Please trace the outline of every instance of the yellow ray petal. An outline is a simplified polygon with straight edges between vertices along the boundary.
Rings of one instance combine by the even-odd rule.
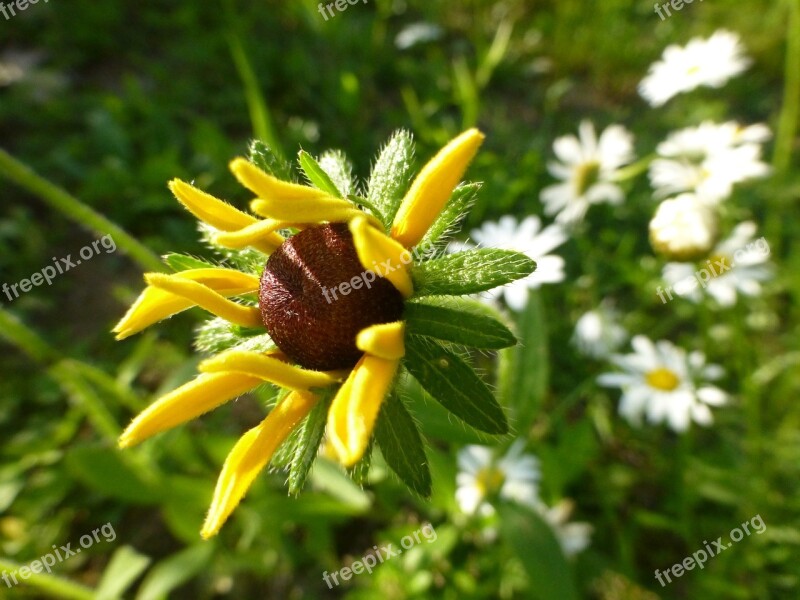
[[[360,261],[365,268],[388,279],[406,299],[413,294],[413,284],[409,273],[405,265],[411,262],[412,258],[410,252],[399,243],[371,225],[365,217],[359,216],[352,220],[349,225],[355,247]]]
[[[237,373],[214,373],[200,375],[192,381],[163,396],[137,416],[122,434],[119,440],[119,446],[123,448],[132,446],[155,434],[171,428],[195,418],[240,395],[262,384],[261,379]]]
[[[261,198],[266,199],[272,199],[278,202],[310,201],[320,198],[331,198],[333,197],[318,189],[303,185],[283,181],[268,174],[243,158],[236,158],[230,163],[229,168],[240,183]]]
[[[342,464],[346,467],[354,465],[362,456],[368,445],[380,407],[393,379],[399,365],[400,360],[387,360],[368,355],[364,355],[341,387],[334,399],[329,410],[327,426],[328,437]]]
[[[369,354],[383,359],[394,360],[402,358],[405,354],[404,343],[405,324],[402,320],[396,322],[373,325],[360,331],[356,338],[356,344],[359,349]]]
[[[201,283],[181,278],[174,275],[168,275],[157,273],[150,273],[145,275],[145,279],[149,285],[184,298],[212,313],[233,323],[246,327],[263,327],[263,322],[258,308],[241,305],[230,300]]]
[[[210,509],[201,532],[202,538],[207,539],[217,534],[219,530],[247,492],[258,473],[269,463],[276,449],[286,438],[294,428],[310,411],[317,399],[313,394],[302,392],[293,392],[274,408],[260,424],[243,435],[228,455],[218,480]]]
[[[195,305],[194,301],[159,288],[147,287],[140,295],[113,330],[118,340],[126,338],[159,321],[189,308]],[[233,296],[258,291],[259,281],[257,277],[236,270],[216,268],[186,270],[171,276],[197,282],[206,286],[223,296]]]
[[[274,357],[251,351],[237,350],[230,350],[202,362],[198,368],[201,372],[209,373],[224,372],[236,372],[261,379],[289,389],[298,390],[307,390],[311,388],[329,386],[339,382],[345,377],[346,372],[337,371],[327,372],[310,370],[284,362]]]
[[[445,205],[453,190],[460,181],[483,140],[485,135],[473,127],[452,140],[427,163],[415,179],[403,200],[393,222],[391,233],[393,238],[409,249],[420,241]]]
[[[276,231],[287,226],[284,222],[271,219],[264,219],[236,231],[218,233],[214,237],[214,242],[224,247],[236,249],[251,246],[270,254],[286,240]]]
[[[235,208],[229,204],[210,195],[178,179],[174,179],[168,183],[170,189],[178,200],[197,218],[222,231],[233,231],[241,229],[256,222],[255,218]]]
[[[261,216],[283,220],[304,223],[337,222],[345,222],[364,213],[348,201],[322,195],[309,199],[296,199],[288,202],[273,198],[269,199],[259,198],[251,202],[250,207],[253,212]]]

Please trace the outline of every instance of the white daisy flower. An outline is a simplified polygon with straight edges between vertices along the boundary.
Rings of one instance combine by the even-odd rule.
[[[618,412],[633,425],[640,425],[644,416],[653,425],[664,421],[676,432],[687,431],[691,421],[706,426],[714,422],[709,406],[721,406],[727,402],[728,395],[717,387],[702,383],[703,380],[717,380],[724,374],[720,366],[705,364],[705,356],[699,352],[692,352],[687,356],[685,351],[664,340],[654,343],[644,335],[637,335],[632,340],[634,353],[626,355],[614,355],[610,361],[624,372],[604,373],[597,378],[601,386],[622,388],[623,393]]]
[[[593,528],[589,523],[581,522],[569,522],[569,518],[574,509],[574,502],[566,499],[560,501],[552,507],[548,507],[543,504],[539,504],[539,512],[547,523],[551,526],[565,556],[570,557],[577,554],[589,546],[591,536]]]
[[[639,85],[640,95],[652,106],[661,106],[673,97],[701,86],[716,88],[722,87],[729,79],[742,73],[749,65],[750,61],[744,54],[744,48],[737,34],[720,29],[707,39],[694,38],[684,47],[672,44],[665,49],[660,60],[651,65],[647,75]]]
[[[668,290],[696,302],[701,301],[704,294],[708,294],[724,307],[732,306],[736,302],[738,293],[748,296],[757,296],[762,291],[762,283],[772,277],[772,268],[769,262],[770,248],[765,238],[754,239],[756,228],[755,223],[749,221],[739,224],[728,238],[720,242],[711,252],[709,257],[700,264],[671,262],[666,264],[662,271],[662,276],[669,286]]]
[[[562,257],[549,253],[567,240],[566,234],[559,225],[552,224],[542,229],[541,220],[536,216],[528,216],[518,224],[515,217],[506,215],[500,218],[498,222],[485,222],[480,229],[471,231],[471,236],[479,246],[514,250],[522,253],[538,263],[536,270],[529,276],[502,287],[484,293],[480,299],[491,303],[503,296],[508,306],[517,311],[523,310],[528,302],[528,289],[538,289],[542,284],[557,283],[565,279],[564,269],[565,263]],[[471,244],[450,244],[449,251],[471,247]]]
[[[761,143],[769,138],[771,134],[768,128],[761,124],[744,127],[734,122],[719,124],[704,122],[700,126],[683,129],[673,133],[657,147],[658,158],[650,164],[649,176],[656,197],[663,197],[682,192],[692,192],[701,200],[711,203],[717,203],[730,196],[735,184],[769,175],[769,166],[761,160],[762,152]]]
[[[540,197],[545,206],[545,213],[549,215],[556,214],[556,222],[570,224],[581,221],[590,205],[600,203],[619,204],[624,200],[623,190],[613,182],[618,169],[634,159],[632,134],[620,125],[612,125],[605,129],[598,140],[594,126],[588,121],[582,121],[579,127],[579,138],[571,134],[555,139],[553,149],[560,162],[551,162],[548,166],[549,173],[564,182],[549,186],[541,192]]]
[[[495,510],[491,503],[493,499],[500,498],[535,508],[538,502],[538,482],[540,478],[539,462],[533,455],[523,454],[524,444],[523,440],[517,440],[509,449],[505,456],[497,459],[490,448],[476,445],[467,446],[459,451],[457,460],[459,469],[456,480],[456,500],[462,511],[468,514],[493,515]]]
[[[691,260],[707,254],[712,248],[717,236],[717,213],[693,194],[682,194],[674,198],[660,203],[649,225],[649,235],[651,244],[655,251],[673,260]]]
[[[584,354],[595,359],[605,358],[618,349],[628,338],[628,332],[618,322],[618,314],[607,306],[601,304],[600,308],[589,311],[581,316],[577,321],[572,339],[572,343]]]

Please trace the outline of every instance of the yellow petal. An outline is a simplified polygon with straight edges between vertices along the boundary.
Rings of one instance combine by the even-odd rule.
[[[352,466],[362,457],[371,437],[375,422],[384,398],[389,389],[399,365],[399,360],[387,360],[368,355],[364,355],[341,387],[334,399],[329,410],[327,427],[328,437],[342,464],[346,467]]]
[[[176,179],[169,182],[169,188],[180,202],[197,218],[220,230],[227,231],[239,230],[256,222],[255,218],[235,208],[229,204],[210,195],[180,180]]]
[[[365,268],[389,280],[406,299],[413,294],[413,284],[406,266],[412,259],[411,253],[399,243],[371,225],[365,217],[359,216],[352,220],[349,225],[355,247],[360,261]]]
[[[287,226],[284,222],[271,219],[264,219],[236,231],[218,233],[214,237],[214,242],[224,247],[237,249],[247,246],[252,246],[266,253],[270,254],[286,240],[276,231]]]
[[[333,198],[316,188],[283,181],[268,174],[243,158],[236,158],[230,163],[229,168],[240,183],[253,192],[260,198],[267,199],[273,199],[278,202],[290,202],[316,199],[322,197]]]
[[[453,190],[460,181],[483,140],[485,135],[473,127],[452,140],[443,148],[425,165],[408,190],[395,217],[391,232],[393,238],[408,248],[417,245],[444,207]]]
[[[120,448],[132,446],[157,433],[171,428],[195,418],[240,395],[262,384],[261,379],[237,373],[214,373],[200,375],[192,381],[163,396],[137,416],[120,436],[119,443]]]
[[[246,327],[263,327],[263,322],[258,308],[241,305],[230,300],[201,283],[176,276],[157,273],[150,273],[145,275],[145,279],[149,285],[182,297],[212,313],[233,323]]]
[[[201,532],[202,538],[207,539],[217,534],[219,530],[247,492],[258,473],[269,463],[276,449],[287,437],[294,428],[310,411],[317,399],[313,394],[301,392],[293,392],[274,408],[260,424],[243,435],[228,455],[218,480],[209,512]]]
[[[260,198],[251,202],[250,207],[253,212],[261,216],[302,223],[339,222],[345,222],[364,213],[348,201],[335,198],[331,196],[320,195],[309,199],[296,199],[288,202],[273,198],[268,199]]]
[[[261,379],[289,389],[298,390],[308,390],[312,388],[329,386],[339,382],[344,378],[345,373],[336,371],[332,372],[314,371],[290,364],[276,358],[256,352],[240,350],[230,350],[202,362],[198,368],[203,373],[236,372]]]
[[[360,331],[356,338],[356,344],[359,349],[369,354],[383,359],[394,360],[402,358],[405,354],[404,343],[405,323],[400,321],[390,323],[373,325]]]
[[[124,339],[161,320],[194,306],[195,302],[189,299],[155,287],[147,287],[140,295],[113,330],[118,340]],[[258,291],[259,281],[257,277],[236,270],[226,269],[206,268],[188,270],[177,273],[171,276],[197,282],[213,290],[223,296],[233,296]]]

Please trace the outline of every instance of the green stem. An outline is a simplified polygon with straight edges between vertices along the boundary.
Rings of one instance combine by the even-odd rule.
[[[39,175],[29,167],[16,159],[0,147],[0,174],[39,198],[52,208],[58,211],[79,224],[92,230],[101,235],[111,235],[116,245],[147,270],[164,271],[160,258],[120,227],[67,192]]]
[[[47,592],[49,597],[54,598],[60,598],[76,600],[92,600],[95,596],[93,591],[89,588],[52,574],[44,573],[35,573],[31,571],[29,577],[24,580],[18,573],[19,568],[28,565],[21,565],[0,557],[0,570],[9,573],[9,580],[13,582],[11,578],[12,573],[20,583],[24,585],[26,584]]]
[[[784,94],[775,145],[773,160],[773,165],[777,173],[785,173],[790,167],[793,146],[800,115],[800,0],[787,0],[788,15],[786,61],[785,65],[785,81]]]
[[[656,158],[655,153],[642,158],[638,161],[617,170],[616,174],[613,176],[612,181],[619,182],[634,178],[649,168],[651,162]]]

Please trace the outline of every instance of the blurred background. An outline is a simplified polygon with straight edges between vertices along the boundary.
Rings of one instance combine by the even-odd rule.
[[[796,101],[800,55],[796,0],[710,0],[690,4],[662,21],[650,1],[487,1],[367,0],[324,18],[313,0],[187,2],[52,0],[0,17],[0,283],[14,284],[111,233],[117,250],[98,245],[91,258],[19,297],[0,293],[0,570],[14,570],[110,524],[91,547],[14,586],[0,580],[0,598],[535,598],[539,599],[796,598],[800,595],[800,349],[797,309],[800,292],[798,136],[787,102]],[[644,176],[624,182],[626,201],[619,206],[598,206],[555,252],[565,259],[565,280],[536,289],[522,310],[504,309],[524,344],[505,356],[511,375],[500,373],[490,356],[478,360],[514,417],[515,435],[498,441],[453,422],[422,398],[415,404],[435,482],[431,499],[415,497],[376,459],[365,486],[356,486],[333,464],[322,458],[300,498],[287,498],[284,473],[263,474],[219,537],[204,543],[197,535],[220,467],[235,439],[264,416],[258,396],[244,398],[123,454],[114,441],[129,419],[157,396],[192,378],[199,358],[191,341],[203,313],[190,310],[122,343],[108,332],[143,287],[141,275],[158,256],[174,251],[208,257],[192,219],[167,191],[166,182],[177,176],[241,207],[249,198],[226,169],[258,137],[291,159],[300,147],[316,155],[331,147],[347,152],[360,179],[366,179],[377,152],[396,128],[413,132],[420,164],[460,130],[477,125],[488,137],[467,177],[485,184],[461,236],[504,215],[546,217],[538,194],[555,180],[547,171],[555,138],[574,133],[585,118],[599,129],[621,123],[634,134],[636,155],[647,156],[670,132],[708,120],[766,124],[778,136],[763,148],[772,175],[736,189],[726,223],[754,220],[770,245],[775,274],[760,294],[727,308],[680,299],[663,305],[656,294],[663,264],[648,243],[648,224],[657,204]],[[660,425],[632,426],[618,416],[619,391],[598,386],[596,376],[613,369],[607,360],[588,357],[571,342],[579,316],[598,307],[610,297],[625,329],[701,351],[726,370],[718,385],[731,395],[727,405],[714,410],[714,424],[680,434]],[[468,515],[456,498],[457,455],[475,443],[500,456],[516,438],[539,463],[538,496],[551,507],[571,505],[572,524],[581,524],[580,551],[571,551],[554,517],[551,532],[532,526],[512,506],[491,515]],[[722,29],[738,33],[753,65],[721,89],[702,88],[656,109],[643,100],[636,87],[667,46]],[[767,527],[663,587],[654,576],[758,514]],[[374,569],[331,588],[322,579],[385,543],[395,543],[429,522],[438,534]]]

